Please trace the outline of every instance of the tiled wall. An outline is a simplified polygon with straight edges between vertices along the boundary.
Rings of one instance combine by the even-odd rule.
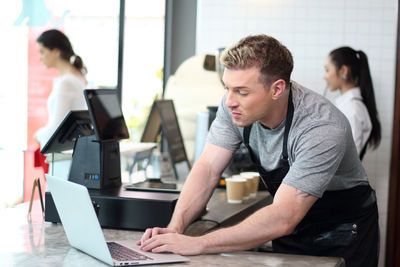
[[[359,50],[363,50],[368,56],[374,85],[377,104],[383,131],[383,138],[380,146],[376,151],[368,152],[363,162],[371,182],[377,193],[380,216],[381,238],[381,257],[380,266],[383,266],[386,230],[388,192],[394,96],[396,44],[397,12],[398,7],[397,0],[244,0],[198,0],[197,35],[196,50],[197,54],[214,54],[218,48],[226,46],[245,36],[252,34],[264,33],[275,37],[290,49],[294,57],[295,65],[292,77],[296,81],[317,92],[323,93],[326,84],[323,79],[325,58],[332,49],[340,46],[347,45]],[[329,93],[327,97],[335,97]]]

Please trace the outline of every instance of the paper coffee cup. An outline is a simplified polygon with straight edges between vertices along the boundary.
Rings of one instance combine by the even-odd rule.
[[[252,178],[245,177],[239,174],[235,175],[230,176],[234,179],[246,179],[246,181],[244,187],[243,200],[246,200],[250,198],[251,189],[252,185],[252,181],[251,180]]]
[[[242,203],[244,195],[246,179],[245,178],[237,177],[231,177],[225,179],[226,183],[226,188],[227,202],[230,203]]]
[[[260,176],[258,172],[244,172],[240,173],[241,176],[249,180],[249,198],[255,198],[258,190],[258,188]]]

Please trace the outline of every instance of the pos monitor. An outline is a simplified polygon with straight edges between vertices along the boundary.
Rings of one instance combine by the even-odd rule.
[[[90,117],[95,135],[85,136],[77,139],[73,155],[69,177],[69,180],[83,185],[91,189],[106,189],[121,186],[120,152],[118,140],[130,137],[125,122],[117,95],[116,89],[86,89],[84,93],[87,104]]]
[[[90,135],[93,133],[92,125],[89,114],[88,110],[75,110],[68,112],[62,121],[43,148],[41,150],[41,154],[57,153],[73,149],[77,138]]]
[[[130,138],[117,95],[117,91],[114,89],[86,89],[84,92],[90,115],[92,121],[95,134],[98,141],[117,140]]]

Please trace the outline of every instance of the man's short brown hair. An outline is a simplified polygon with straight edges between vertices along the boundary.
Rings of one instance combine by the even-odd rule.
[[[272,37],[265,35],[255,35],[246,37],[224,50],[220,58],[221,63],[228,69],[247,69],[253,67],[258,67],[260,70],[260,82],[264,84],[264,87],[267,87],[273,82],[278,79],[284,79],[288,84],[290,81],[290,76],[293,69],[293,59],[289,50],[277,40]]]

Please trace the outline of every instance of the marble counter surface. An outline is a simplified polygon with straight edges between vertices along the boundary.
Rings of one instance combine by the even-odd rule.
[[[28,204],[24,203],[14,208],[9,208],[0,210],[0,235],[1,239],[0,246],[0,266],[36,267],[59,266],[107,266],[107,265],[75,249],[70,246],[64,232],[62,225],[49,223],[43,220],[40,208],[40,203],[35,200],[31,219],[27,219]],[[271,253],[244,251],[245,252],[229,253],[211,255],[191,256],[189,263],[182,263],[167,265],[171,266],[286,266],[294,266],[298,267],[307,266],[324,266],[328,267],[335,266],[344,266],[343,260],[338,258],[303,256]],[[128,231],[108,229],[102,229],[107,240],[135,240],[139,239],[142,233],[135,231]]]

